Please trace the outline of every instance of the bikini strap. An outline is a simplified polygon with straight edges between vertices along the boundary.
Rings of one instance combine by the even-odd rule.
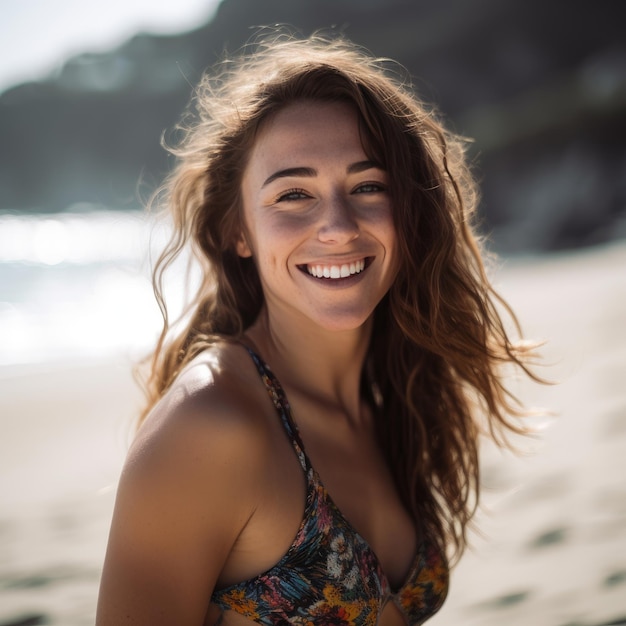
[[[285,430],[295,450],[301,464],[305,472],[308,472],[309,466],[308,459],[304,451],[304,447],[297,426],[293,420],[289,403],[285,393],[278,380],[267,363],[264,362],[258,354],[247,345],[242,344],[250,355],[276,409]]]

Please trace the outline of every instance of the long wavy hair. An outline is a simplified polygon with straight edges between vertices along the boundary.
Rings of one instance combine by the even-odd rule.
[[[415,97],[407,73],[386,59],[377,59],[341,37],[316,35],[305,39],[276,33],[259,40],[239,57],[222,62],[217,71],[203,77],[176,132],[179,140],[170,150],[178,159],[177,165],[153,201],[166,207],[172,222],[172,237],[154,267],[154,288],[164,316],[164,327],[144,379],[148,399],[142,420],[171,385],[183,367],[215,341],[239,337],[258,315],[265,299],[253,259],[238,257],[234,245],[242,226],[241,183],[247,159],[261,125],[281,109],[296,101],[348,102],[358,110],[363,145],[367,155],[389,172],[400,267],[395,282],[374,313],[374,328],[363,376],[362,392],[375,409],[379,439],[403,501],[421,528],[458,557],[467,543],[467,526],[476,508],[479,484],[478,439],[483,430],[500,441],[510,431],[520,432],[521,405],[505,386],[502,367],[512,364],[536,379],[527,364],[533,353],[527,343],[509,339],[507,324],[520,336],[516,316],[492,288],[484,266],[484,254],[473,227],[477,198],[476,187],[464,155],[465,142],[445,129],[434,110]],[[201,281],[190,300],[184,324],[171,324],[163,294],[163,273],[186,250],[201,268]]]

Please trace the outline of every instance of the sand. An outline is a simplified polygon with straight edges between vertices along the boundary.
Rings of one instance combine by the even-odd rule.
[[[550,388],[519,384],[519,394],[530,404],[550,407],[556,415],[533,420],[542,429],[535,439],[522,442],[523,455],[504,454],[486,444],[483,451],[483,505],[476,521],[481,533],[472,535],[472,546],[453,573],[450,594],[441,612],[428,623],[434,626],[517,626],[594,626],[626,623],[626,244],[622,243],[577,253],[506,261],[496,275],[496,283],[518,311],[527,336],[549,340],[544,352],[551,366],[543,373],[562,382]],[[122,357],[109,361],[6,367],[0,373],[0,625],[43,624],[78,626],[93,624],[98,585],[116,484],[141,397],[132,380],[129,361]]]
[[[467,553],[453,574],[450,598],[432,625],[491,625],[575,626],[626,623],[626,245],[617,245],[570,255],[508,262],[498,276],[502,291],[520,314],[526,335],[548,340],[543,353],[552,365],[541,372],[561,383],[552,387],[521,386],[520,395],[531,404],[552,408],[556,416],[537,420],[542,435],[523,445],[525,454],[517,457],[484,447],[483,506],[477,521],[482,535],[472,537],[473,550]]]
[[[130,374],[130,363],[121,360],[114,362],[14,368],[0,373],[0,417],[2,428],[0,453],[0,625],[11,624],[29,616],[34,620],[25,623],[73,626],[93,624],[99,579],[113,503],[115,486],[132,431],[134,415],[141,399]]]

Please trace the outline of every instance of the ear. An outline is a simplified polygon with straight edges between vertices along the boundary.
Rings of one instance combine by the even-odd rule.
[[[237,237],[235,243],[235,248],[237,253],[240,257],[247,258],[252,256],[252,251],[249,245],[243,232],[241,231]]]

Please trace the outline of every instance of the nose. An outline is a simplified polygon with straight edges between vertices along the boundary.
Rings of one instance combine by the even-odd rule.
[[[344,244],[356,239],[359,235],[359,227],[349,203],[343,198],[335,196],[323,205],[319,222],[318,231],[318,238],[322,243]]]

